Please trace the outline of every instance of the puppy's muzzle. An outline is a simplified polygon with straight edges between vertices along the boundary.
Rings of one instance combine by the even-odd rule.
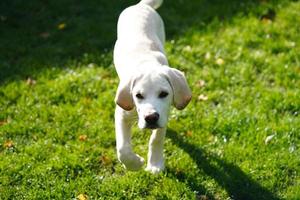
[[[158,124],[157,123],[159,119],[159,114],[156,112],[153,113],[148,115],[144,118],[146,122],[146,128],[148,128],[153,129],[158,128]]]

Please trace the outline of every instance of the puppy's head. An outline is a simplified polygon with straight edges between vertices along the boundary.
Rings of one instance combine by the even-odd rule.
[[[146,128],[155,129],[165,127],[167,123],[170,107],[173,104],[176,108],[181,110],[188,104],[191,98],[191,92],[183,73],[175,69],[165,66],[147,70],[146,70],[135,73],[135,75],[127,79],[120,82],[115,100],[117,104],[125,110],[131,110],[135,107],[137,111],[139,120],[137,125],[142,129]]]

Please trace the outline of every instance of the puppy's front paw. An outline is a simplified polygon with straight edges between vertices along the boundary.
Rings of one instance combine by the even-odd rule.
[[[136,154],[132,153],[127,153],[119,156],[119,160],[123,163],[123,166],[127,169],[132,171],[136,171],[140,169],[144,164],[144,158],[143,158]]]
[[[161,163],[157,165],[154,165],[148,164],[145,170],[153,174],[157,174],[163,171],[164,169],[164,165],[165,164]]]

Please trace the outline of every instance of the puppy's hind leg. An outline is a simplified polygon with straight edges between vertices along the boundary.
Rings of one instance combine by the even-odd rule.
[[[117,153],[119,161],[123,164],[126,169],[134,171],[138,170],[142,167],[144,163],[144,159],[132,151],[131,142],[131,133],[132,119],[134,114],[133,112],[135,111],[126,111],[121,108],[122,107],[117,106],[115,112],[115,119],[116,137],[116,141]]]
[[[159,129],[153,130],[150,140],[149,145],[148,156],[148,160],[146,170],[154,174],[161,172],[163,169],[164,171],[164,158],[163,156],[164,140],[166,132],[166,128],[163,128]]]

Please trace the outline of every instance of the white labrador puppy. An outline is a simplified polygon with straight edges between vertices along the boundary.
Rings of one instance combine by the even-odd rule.
[[[147,167],[146,170],[154,173],[158,173],[164,169],[163,146],[170,106],[173,104],[177,109],[184,109],[191,99],[191,92],[183,73],[178,70],[169,67],[168,63],[164,50],[165,35],[163,22],[161,18],[155,10],[161,5],[163,0],[142,0],[137,4],[126,9],[121,14],[118,21],[117,41],[115,45],[114,54],[114,62],[120,81],[115,99],[116,104],[115,117],[116,139],[117,153],[119,161],[129,170],[138,170],[144,165],[144,159],[133,152],[131,145],[131,126],[138,113],[138,124],[139,128],[143,129],[147,128],[152,130],[149,146]]]

